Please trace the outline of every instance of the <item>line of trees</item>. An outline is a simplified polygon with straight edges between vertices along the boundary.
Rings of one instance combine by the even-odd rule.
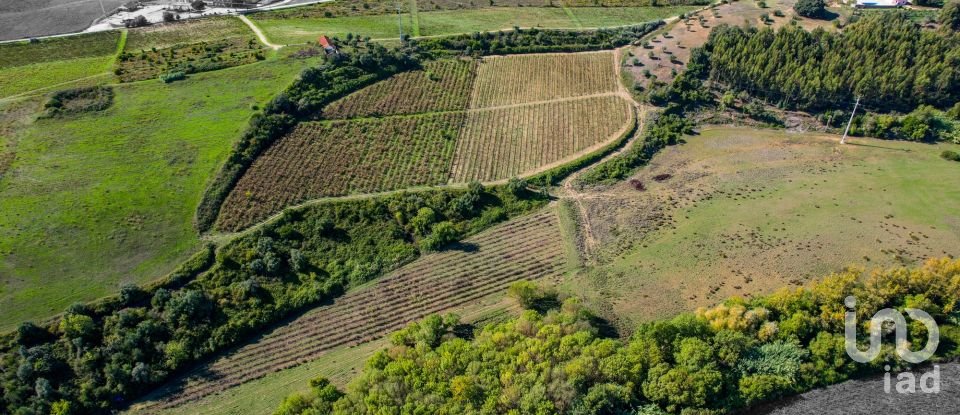
[[[958,357],[960,282],[960,260],[934,259],[915,269],[894,269],[874,272],[864,279],[858,270],[832,275],[808,288],[782,290],[772,295],[748,300],[733,298],[718,306],[665,320],[642,324],[627,340],[603,338],[590,323],[593,316],[575,300],[566,300],[560,309],[542,314],[527,310],[518,319],[480,329],[473,338],[458,337],[456,316],[432,316],[392,335],[391,346],[372,355],[361,375],[352,381],[346,391],[339,391],[323,378],[313,381],[311,393],[290,395],[276,411],[275,415],[417,413],[658,414],[722,414],[814,388],[881,371],[889,363],[895,372],[908,367],[894,352],[893,332],[886,335],[880,358],[868,364],[857,364],[845,354],[844,299],[851,294],[857,298],[861,342],[870,318],[878,309],[907,307],[927,310],[940,324],[941,343],[936,355],[942,358]],[[919,321],[911,321],[908,340],[915,351],[926,343],[926,331]]]
[[[731,88],[744,91],[785,108],[819,111],[842,106],[860,96],[864,105],[872,110],[909,112],[924,103],[944,110],[960,100],[960,36],[952,32],[924,30],[901,13],[881,13],[865,17],[850,25],[841,33],[833,33],[820,29],[809,32],[797,26],[789,26],[778,30],[722,26],[716,28],[703,48],[708,68],[707,77]]]

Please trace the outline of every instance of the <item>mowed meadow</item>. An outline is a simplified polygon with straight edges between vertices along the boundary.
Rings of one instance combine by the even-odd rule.
[[[303,123],[266,150],[243,175],[223,204],[216,227],[222,231],[237,231],[252,225],[289,206],[317,198],[384,192],[422,186],[462,184],[472,181],[495,182],[533,174],[593,150],[622,136],[634,120],[634,109],[619,89],[614,52],[602,52],[506,56],[480,59],[456,59],[427,62],[422,69],[402,73],[341,98],[322,109],[321,121]]]
[[[624,183],[588,193],[580,200],[587,215],[578,214],[576,209],[564,209],[580,223],[579,246],[587,235],[596,242],[584,255],[593,266],[568,281],[569,289],[627,328],[640,322],[714,304],[724,298],[762,294],[782,288],[800,286],[814,278],[854,265],[868,269],[917,264],[927,258],[955,255],[960,242],[960,190],[947,184],[960,181],[960,172],[955,163],[940,158],[941,151],[960,147],[952,144],[928,144],[855,138],[842,147],[836,135],[710,126],[680,145],[663,150],[643,169]]]
[[[217,169],[255,110],[292,81],[303,67],[316,62],[280,56],[254,64],[196,75],[168,86],[156,80],[114,86],[114,102],[107,110],[52,118],[38,118],[45,96],[0,102],[0,223],[0,323],[6,330],[25,320],[40,320],[60,312],[73,302],[85,301],[116,292],[122,282],[144,283],[164,275],[196,250],[201,243],[191,220],[208,177]]]

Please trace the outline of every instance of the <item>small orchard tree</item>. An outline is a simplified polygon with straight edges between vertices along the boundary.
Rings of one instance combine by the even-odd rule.
[[[795,4],[794,8],[798,15],[811,18],[817,18],[822,17],[825,13],[825,9],[826,5],[824,0],[800,0]]]

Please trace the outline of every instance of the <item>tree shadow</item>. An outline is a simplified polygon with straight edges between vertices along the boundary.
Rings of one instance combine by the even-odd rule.
[[[466,253],[473,253],[479,251],[479,247],[477,244],[469,242],[458,241],[451,244],[447,246],[445,250],[450,251],[458,251]]]
[[[907,152],[911,152],[913,150],[908,149],[889,147],[882,146],[870,144],[847,142],[846,145],[873,148],[888,150],[893,151]]]

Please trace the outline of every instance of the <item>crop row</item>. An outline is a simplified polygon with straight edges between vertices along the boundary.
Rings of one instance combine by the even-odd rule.
[[[438,185],[446,182],[457,133],[464,116],[461,112],[430,115],[342,121],[300,123],[295,130],[273,145],[256,160],[234,188],[221,209],[218,227],[223,230],[238,230],[257,222],[290,205],[314,198],[345,195],[355,192],[367,193],[425,185]]]
[[[613,52],[592,53],[518,55],[484,58],[479,68],[470,104],[470,108],[481,108],[605,93],[617,92],[617,78],[615,72]]]
[[[562,160],[609,139],[619,131],[629,122],[631,115],[629,104],[618,96],[604,96],[502,109],[470,111],[460,135],[451,171],[451,177],[454,182],[477,180],[485,181],[503,179],[533,171],[546,165]]]
[[[420,70],[402,73],[354,93],[331,104],[323,110],[323,118],[336,119],[386,115],[409,114],[436,111],[450,111],[463,110],[467,105],[476,71],[477,61],[458,59],[430,61]]]
[[[502,290],[514,280],[550,277],[563,272],[565,261],[554,212],[547,211],[493,229],[465,242],[478,248],[470,251],[450,251],[427,256],[385,277],[372,287],[345,295],[332,305],[314,310],[248,346],[197,371],[200,375],[176,389],[177,393],[154,404],[161,408],[175,407],[277,371],[304,363],[333,348],[370,341],[426,315],[459,306]]]

